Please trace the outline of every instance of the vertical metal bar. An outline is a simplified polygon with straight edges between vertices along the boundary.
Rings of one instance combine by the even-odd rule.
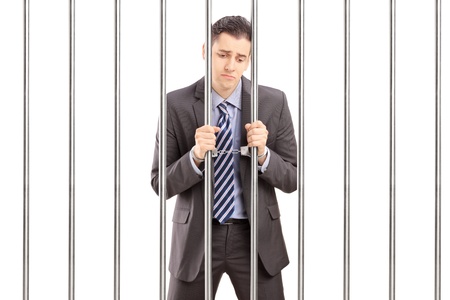
[[[258,156],[258,150],[256,146],[251,149],[251,229],[251,271],[250,294],[250,300],[258,300]],[[258,58],[258,4],[257,0],[252,0],[251,18],[252,30],[252,42],[251,49],[252,53],[251,70],[251,80],[252,84],[251,91],[251,119],[253,123],[258,120]]]
[[[115,0],[115,203],[114,250],[114,300],[120,300],[120,215],[120,157],[121,159],[120,150],[121,141],[120,130],[120,41],[121,43],[120,35],[121,11],[120,0]]]
[[[436,124],[435,159],[435,222],[435,300],[441,300],[441,0],[436,0],[436,76],[435,88],[436,98]]]
[[[23,300],[29,300],[29,166],[30,168],[29,159],[29,34],[30,25],[29,27],[30,15],[29,0],[24,0],[24,140],[23,159],[24,163],[23,170],[23,226]]]
[[[345,111],[345,121],[344,154],[344,294],[344,300],[350,300],[350,0],[345,0],[345,65],[344,78],[345,87],[344,85]]]
[[[69,129],[70,133],[69,144],[69,216],[69,289],[68,294],[69,300],[75,300],[75,0],[70,0],[70,59],[69,74],[70,72],[69,87],[70,92],[69,99],[69,108],[70,112],[69,121]]]
[[[160,208],[160,294],[160,300],[166,300],[166,171],[167,143],[166,139],[167,125],[167,108],[166,85],[166,28],[167,30],[166,21],[166,0],[161,0],[160,5],[160,68],[160,109],[159,132],[159,186]]]
[[[389,300],[395,300],[396,275],[395,271],[396,255],[396,99],[395,95],[396,85],[396,71],[396,4],[396,0],[391,0],[390,3],[390,228],[389,226],[390,234],[390,239],[389,243],[390,247],[389,252]]]
[[[304,11],[305,9],[305,0],[300,0],[299,5],[299,34],[300,38],[299,43],[299,122],[298,126],[299,130],[298,165],[298,179],[299,213],[298,246],[298,300],[304,300],[304,217],[305,215],[304,210],[305,206],[304,187],[304,132],[304,115],[304,58],[304,50],[305,20],[304,22],[305,15]]]
[[[213,300],[212,283],[212,212],[213,190],[213,174],[212,155],[211,151],[206,152],[205,165],[205,186],[204,190],[205,206],[204,217],[205,237],[204,235],[205,243],[205,300]],[[212,80],[212,32],[211,28],[212,22],[212,0],[206,0],[206,39],[205,43],[206,53],[205,62],[206,60],[205,81],[205,96],[204,111],[205,123],[211,126],[212,97],[211,98]]]

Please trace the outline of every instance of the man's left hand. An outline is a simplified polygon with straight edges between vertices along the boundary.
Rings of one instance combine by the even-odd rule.
[[[259,120],[252,123],[248,123],[244,126],[247,131],[247,139],[248,147],[258,147],[258,156],[260,156],[264,154],[269,132],[267,131],[266,126]],[[265,160],[265,156],[259,159],[259,163],[262,164]]]

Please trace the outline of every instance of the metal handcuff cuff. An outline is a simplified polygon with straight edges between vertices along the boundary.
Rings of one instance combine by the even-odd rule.
[[[246,156],[251,157],[251,154],[247,146],[243,146],[239,149],[241,150],[234,149],[230,150],[220,150],[216,149],[212,150],[212,157],[216,157],[219,155],[227,154],[231,152],[233,154],[241,154],[241,156]]]
[[[220,150],[216,149],[212,150],[212,157],[218,157],[218,155],[221,155],[226,154],[231,152],[233,154],[239,154],[240,152],[241,156],[244,156],[251,157],[251,151],[250,151],[248,146],[244,146],[240,147],[240,150],[235,149],[231,150]],[[266,156],[268,152],[268,148],[266,146],[263,154],[262,155],[258,155],[258,159],[259,158]],[[194,159],[200,162],[203,162],[204,160],[205,159],[200,159],[194,156],[193,154]],[[192,152],[193,150],[194,146],[191,150]]]
[[[216,149],[212,150],[212,157],[217,157],[218,155],[227,154],[231,152],[233,154],[239,154],[240,152],[241,156],[244,156],[251,157],[251,151],[250,151],[248,146],[244,146],[240,147],[240,150],[235,149],[231,150],[218,150]],[[262,155],[258,155],[258,158],[261,158],[268,154],[268,149],[266,146],[263,154]]]

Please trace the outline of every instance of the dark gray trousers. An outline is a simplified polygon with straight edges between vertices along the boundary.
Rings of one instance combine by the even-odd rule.
[[[214,224],[212,227],[212,261],[213,293],[215,297],[221,277],[224,273],[228,274],[233,285],[238,300],[250,300],[250,226],[247,222],[246,224],[219,225]],[[202,268],[194,282],[186,282],[178,279],[171,275],[169,285],[168,300],[204,300],[204,272]],[[274,276],[269,275],[259,260],[258,285],[258,300],[284,300],[284,294],[281,273]]]

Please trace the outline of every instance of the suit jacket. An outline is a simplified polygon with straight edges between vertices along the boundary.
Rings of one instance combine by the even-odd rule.
[[[167,199],[177,195],[173,218],[172,239],[169,270],[176,278],[189,282],[194,280],[203,267],[204,251],[204,204],[203,177],[198,175],[191,165],[189,152],[195,144],[195,130],[204,125],[204,77],[192,85],[169,93],[167,99]],[[291,116],[285,94],[279,90],[259,85],[259,102],[258,117],[266,126],[269,133],[267,145],[271,153],[270,161],[267,169],[263,174],[259,173],[258,185],[259,225],[258,249],[260,258],[267,272],[272,275],[278,274],[289,262],[280,221],[280,213],[275,191],[275,187],[287,193],[297,190],[297,148]],[[247,145],[246,131],[244,125],[251,122],[251,82],[242,76],[242,147]],[[246,211],[250,217],[251,161],[249,157],[241,156],[240,165],[243,194]],[[158,155],[159,143],[157,135],[151,177],[151,185],[158,194],[159,179],[158,174],[159,159]]]

